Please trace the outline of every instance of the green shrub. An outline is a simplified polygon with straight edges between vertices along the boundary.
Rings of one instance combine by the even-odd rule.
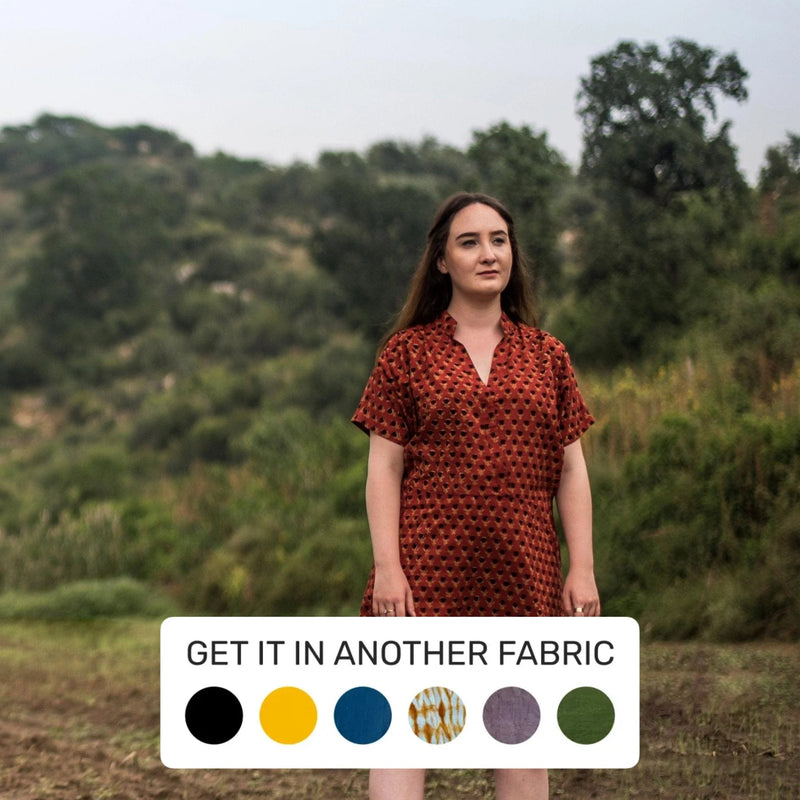
[[[210,245],[200,261],[195,278],[206,282],[233,281],[254,270],[261,266],[266,256],[265,249],[255,246],[245,246],[233,244],[230,240],[216,242]]]
[[[52,371],[51,356],[42,348],[30,339],[26,339],[16,344],[4,347],[0,353],[0,384],[4,389],[19,390],[38,388],[46,384],[51,376]]]
[[[131,358],[130,369],[134,371],[149,373],[155,372],[159,373],[180,372],[185,365],[187,357],[186,349],[183,341],[175,332],[158,328],[149,329],[137,342]]]
[[[216,353],[228,357],[271,357],[279,354],[293,344],[291,320],[286,316],[285,311],[272,302],[254,301],[240,314],[227,320],[220,332],[219,338],[213,344],[213,348]]]
[[[348,419],[355,410],[370,371],[374,353],[360,338],[333,341],[318,349],[301,365],[289,391],[289,401],[307,409],[316,419],[329,419],[333,417]]]
[[[39,480],[44,491],[47,511],[52,515],[58,515],[64,512],[75,512],[85,503],[116,499],[124,495],[128,483],[130,466],[128,458],[122,448],[109,442],[100,444],[57,450],[43,470]],[[98,413],[96,407],[91,413]]]
[[[604,469],[595,485],[598,577],[610,598],[605,609],[610,613],[636,614],[647,631],[660,638],[704,638],[729,641],[767,635],[785,637],[800,627],[791,621],[799,562],[796,554],[800,540],[796,510],[800,495],[798,486],[800,418],[749,413],[730,420],[716,408],[700,407],[693,413],[664,415],[649,435],[646,447],[624,459],[621,470]]]
[[[193,544],[180,533],[165,509],[153,502],[131,498],[122,502],[85,505],[76,515],[64,514],[53,522],[44,517],[35,524],[23,528],[19,533],[0,536],[0,589],[17,589],[27,591],[37,591],[80,580],[112,578],[125,575],[144,580],[172,579],[189,563]]]
[[[180,598],[188,606],[206,613],[223,614],[295,615],[332,615],[357,613],[371,563],[370,537],[363,521],[330,519],[316,520],[303,529],[294,528],[289,522],[270,520],[262,528],[250,527],[236,534],[226,546],[215,551],[194,570],[185,582]]]
[[[316,532],[303,541],[297,549],[288,556],[277,572],[254,589],[254,598],[258,612],[282,615],[348,615],[357,614],[372,561],[369,534],[363,521],[331,520],[326,524],[321,524]]]
[[[196,372],[190,385],[190,390],[194,393],[202,395],[215,415],[224,415],[242,408],[256,408],[262,400],[262,385],[254,369],[236,370],[224,365],[215,365]]]
[[[154,591],[153,587],[125,577],[106,580],[84,581],[66,584],[47,591],[32,593],[13,591],[0,594],[0,618],[55,619],[82,619],[127,616],[141,616],[161,618],[177,614],[179,610],[174,602]]]
[[[749,291],[732,287],[722,296],[718,313],[720,334],[727,349],[734,354],[734,376],[746,390],[765,399],[769,398],[777,381],[789,372],[800,357],[800,289],[770,278]]]
[[[197,422],[188,434],[184,452],[190,462],[196,459],[208,462],[229,463],[234,460],[231,442],[236,430],[235,420],[228,417],[205,417]]]
[[[211,614],[220,615],[226,614],[235,615],[247,614],[252,604],[249,598],[251,575],[235,554],[225,549],[219,549],[205,558],[201,565],[188,575],[181,585],[181,599],[190,608]],[[269,579],[267,574],[263,579]]]
[[[65,515],[52,524],[45,518],[18,534],[0,539],[0,584],[4,589],[41,590],[76,580],[112,577],[124,573],[126,555],[123,530],[118,512],[109,504],[85,508],[77,518]]]
[[[202,398],[195,398],[171,393],[151,397],[145,404],[135,422],[129,441],[131,448],[150,447],[157,449],[166,449],[171,442],[184,436],[194,425],[204,412]]]

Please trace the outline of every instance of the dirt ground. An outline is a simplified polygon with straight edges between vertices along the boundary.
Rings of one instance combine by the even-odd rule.
[[[61,642],[43,627],[41,647],[0,624],[0,796],[5,800],[72,800],[184,798],[195,800],[232,800],[236,798],[322,798],[333,800],[368,797],[366,771],[230,770],[169,770],[162,765],[158,756],[159,696],[157,652],[144,652],[139,660],[118,672],[114,652],[66,652],[76,647],[74,637]],[[798,798],[800,783],[800,720],[795,681],[800,661],[797,647],[782,645],[742,651],[732,660],[722,650],[662,645],[644,652],[642,687],[642,759],[632,770],[566,770],[551,773],[552,798],[685,798],[739,800]],[[493,798],[491,774],[484,771],[433,771],[428,775],[428,799]],[[724,695],[707,677],[726,669]],[[781,721],[769,719],[780,708]]]

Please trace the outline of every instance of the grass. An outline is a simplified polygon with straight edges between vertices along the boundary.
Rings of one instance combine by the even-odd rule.
[[[78,622],[58,621],[0,621],[0,704],[0,796],[24,800],[188,798],[196,799],[275,798],[342,800],[367,797],[365,770],[166,770],[158,758],[158,621],[134,619]],[[551,798],[669,798],[673,800],[781,800],[796,797],[800,779],[800,718],[796,679],[800,665],[800,647],[786,644],[713,645],[644,643],[642,650],[641,721],[641,761],[631,770],[561,770],[551,773]],[[491,772],[432,770],[428,777],[428,799],[493,798]]]

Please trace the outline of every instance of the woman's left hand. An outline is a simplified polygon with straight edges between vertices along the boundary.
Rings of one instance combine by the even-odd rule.
[[[563,603],[565,611],[568,616],[589,617],[600,616],[601,608],[599,595],[593,573],[570,570],[565,581],[563,595]]]

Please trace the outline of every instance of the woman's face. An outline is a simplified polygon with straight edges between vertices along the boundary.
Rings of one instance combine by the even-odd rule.
[[[451,278],[454,300],[485,301],[500,295],[507,285],[511,274],[513,256],[506,222],[492,207],[479,203],[474,203],[464,208],[455,215],[451,223],[444,255],[437,264],[439,270]]]

